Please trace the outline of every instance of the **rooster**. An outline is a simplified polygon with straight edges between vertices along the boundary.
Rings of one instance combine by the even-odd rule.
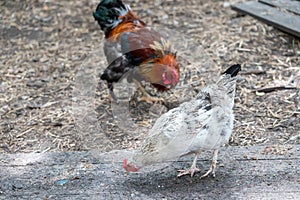
[[[129,82],[134,82],[142,92],[143,96],[138,100],[142,101],[151,102],[161,101],[163,99],[150,96],[145,90],[141,84],[142,81],[148,82],[159,91],[165,91],[175,87],[179,81],[180,75],[179,65],[176,58],[176,54],[173,49],[171,44],[163,38],[159,33],[147,26],[145,22],[138,18],[136,14],[132,12],[129,6],[125,4],[120,0],[102,0],[98,5],[93,15],[103,31],[105,36],[104,51],[107,60],[109,64],[101,76],[101,79],[107,81],[107,85],[111,96],[116,100],[116,98],[113,92],[113,83],[118,81],[125,76]]]
[[[233,65],[226,70],[221,76],[217,83],[209,85],[200,91],[196,98],[188,102],[182,103],[180,106],[170,110],[158,118],[148,135],[141,146],[130,160],[126,159],[123,162],[124,169],[128,172],[137,172],[141,167],[165,161],[169,161],[190,154],[196,154],[191,168],[186,170],[179,170],[178,177],[189,174],[193,176],[195,172],[200,171],[196,166],[197,160],[201,152],[207,150],[214,150],[210,169],[200,177],[202,178],[211,173],[215,176],[215,171],[216,167],[218,150],[222,146],[227,143],[232,133],[234,116],[233,111],[234,100],[236,85],[236,76],[241,69],[241,65]]]

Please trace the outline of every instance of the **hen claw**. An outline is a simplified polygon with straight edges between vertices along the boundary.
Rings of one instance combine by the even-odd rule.
[[[177,170],[179,171],[179,175],[178,173],[177,177],[180,177],[184,175],[190,174],[192,178],[195,172],[199,172],[201,170],[197,168],[196,165],[199,154],[200,153],[196,153],[196,154],[191,167],[189,168],[191,169],[185,170]]]
[[[179,177],[190,174],[192,178],[194,174],[195,173],[200,171],[200,169],[196,167],[193,167],[195,168],[191,168],[186,170],[178,170],[179,174],[176,176]]]
[[[208,176],[211,172],[212,174],[212,176],[215,177],[215,172],[216,164],[212,164],[209,170],[199,178],[201,179]]]

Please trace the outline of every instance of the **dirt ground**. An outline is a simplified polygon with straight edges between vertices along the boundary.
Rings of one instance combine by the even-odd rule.
[[[124,107],[112,104],[107,95],[106,85],[97,78],[97,74],[101,72],[105,63],[101,47],[103,35],[98,25],[93,19],[92,14],[98,4],[96,0],[59,1],[49,0],[0,1],[0,43],[1,47],[0,54],[0,153],[63,151],[71,151],[96,149],[105,151],[113,149],[130,149],[139,145],[149,128],[160,114],[184,101],[193,97],[205,83],[212,81],[215,76],[231,64],[240,63],[242,66],[241,79],[238,83],[235,108],[235,129],[229,144],[238,146],[261,144],[300,144],[300,107],[299,103],[300,73],[299,68],[300,40],[252,18],[248,16],[240,15],[229,8],[231,4],[239,1],[194,0],[182,1],[158,0],[150,1],[140,0],[136,1],[125,0],[140,17],[150,25],[174,32],[169,39],[178,45],[185,45],[188,54],[183,54],[182,81],[175,90],[163,95],[167,100],[164,105],[156,104],[152,105],[134,100],[139,94],[135,93],[132,101],[124,103]],[[287,86],[293,89],[261,92],[256,90],[278,86]],[[274,148],[278,153],[282,150]]]

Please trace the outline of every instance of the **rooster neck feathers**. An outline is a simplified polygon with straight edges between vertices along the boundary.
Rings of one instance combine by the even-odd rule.
[[[121,0],[102,0],[97,7],[95,13],[94,11],[93,15],[95,19],[98,23],[105,34],[105,37],[114,39],[121,33],[125,31],[131,31],[140,26],[141,27],[145,25],[145,23],[141,20],[132,12],[131,11],[129,5],[124,4]]]
[[[128,32],[134,32],[138,29],[145,27],[146,24],[136,16],[133,12],[129,11],[124,15],[119,17],[120,21],[121,20],[116,27],[114,27],[111,31],[110,30],[106,36],[107,39],[111,41],[115,41],[121,33]]]

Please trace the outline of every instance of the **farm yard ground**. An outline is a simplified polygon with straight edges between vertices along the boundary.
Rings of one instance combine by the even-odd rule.
[[[122,127],[115,117],[118,112],[107,96],[106,84],[97,79],[97,74],[103,69],[98,66],[105,61],[100,46],[103,41],[103,34],[92,16],[92,11],[96,8],[98,1],[61,1],[25,0],[23,1],[1,1],[0,44],[0,153],[18,153],[96,150],[104,152],[115,149],[132,149],[138,146],[159,114],[194,96],[204,84],[213,80],[215,76],[231,64],[240,63],[242,66],[241,79],[238,84],[235,108],[235,128],[229,146],[270,145],[270,152],[283,154],[295,144],[300,144],[300,98],[299,94],[300,82],[300,40],[248,16],[241,15],[232,10],[229,5],[239,1],[199,1],[195,0],[181,1],[142,0],[134,1],[126,1],[137,14],[150,25],[176,32],[170,39],[179,45],[186,42],[190,51],[188,63],[183,64],[183,68],[185,80],[171,94],[164,94],[168,101],[163,105],[152,105],[132,99],[127,106],[131,122],[136,129],[131,131],[130,127]],[[257,89],[282,86],[293,88],[282,90],[278,89],[261,91]],[[193,47],[201,47],[199,51],[192,51]],[[191,37],[194,43],[188,42]],[[208,61],[208,65],[200,65]],[[187,85],[193,87],[187,89]]]

